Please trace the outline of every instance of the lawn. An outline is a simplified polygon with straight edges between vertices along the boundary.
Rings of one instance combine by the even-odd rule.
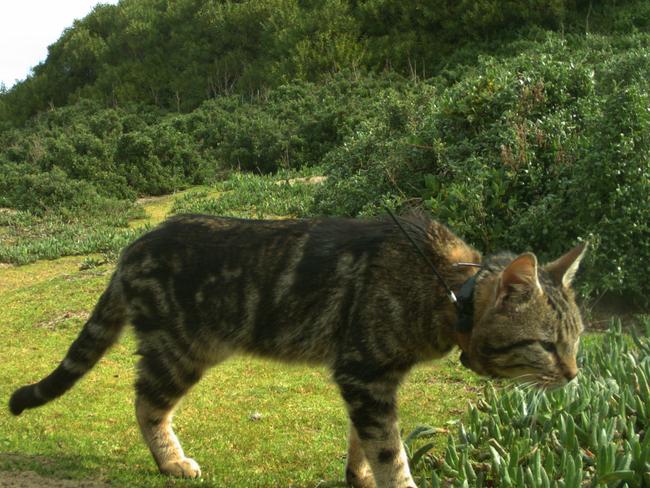
[[[225,486],[234,487],[271,486],[336,486],[342,484],[346,447],[347,419],[339,395],[326,370],[312,367],[290,366],[247,357],[234,358],[210,371],[182,403],[175,419],[176,431],[188,455],[193,456],[203,468],[202,481],[171,480],[160,475],[141,438],[133,415],[134,336],[128,332],[87,377],[61,399],[15,418],[4,408],[0,409],[0,470],[34,471],[46,477],[103,480],[114,486]],[[0,351],[0,397],[6,402],[14,388],[41,378],[59,364],[110,277],[114,264],[97,253],[36,262],[22,266],[0,267],[0,324],[4,346]],[[483,381],[461,367],[455,357],[415,368],[402,388],[400,398],[401,426],[406,434],[424,423],[440,429],[432,442],[441,450],[447,441],[446,428],[464,416],[468,402],[477,399]],[[180,209],[190,203],[186,193],[173,197],[142,202],[145,217],[133,222],[136,227],[157,222],[179,200]],[[213,202],[219,190],[193,190],[198,198]],[[278,200],[285,206],[287,197]],[[288,191],[278,185],[278,192]]]
[[[178,408],[175,426],[186,452],[202,465],[203,479],[196,481],[170,479],[159,475],[138,431],[133,412],[133,388],[136,345],[128,332],[92,372],[65,396],[43,407],[13,418],[5,407],[0,410],[0,487],[8,477],[22,485],[28,476],[44,476],[34,484],[53,487],[47,479],[73,479],[85,484],[90,480],[120,487],[214,486],[245,487],[343,487],[347,426],[343,404],[325,369],[285,365],[247,357],[233,358],[210,371]],[[414,369],[403,386],[400,395],[401,426],[405,436],[424,424],[432,427],[408,447],[419,487],[458,486],[565,487],[580,486],[650,486],[650,410],[650,317],[638,318],[644,337],[630,337],[614,322],[607,333],[585,335],[579,358],[581,378],[569,388],[546,393],[530,389],[508,388],[499,390],[460,366],[455,355]],[[10,213],[0,220],[0,250],[17,265],[0,264],[0,324],[4,347],[0,351],[0,398],[7,401],[14,388],[40,379],[58,365],[112,274],[120,242],[127,242],[171,213],[198,212],[273,218],[306,215],[307,202],[315,193],[309,182],[290,181],[289,175],[274,177],[236,174],[212,188],[195,188],[170,196],[144,200],[125,216],[116,216],[115,238],[91,238],[81,243],[72,236],[84,234],[75,222],[43,228],[43,222]],[[72,237],[64,247],[51,247],[61,227]]]

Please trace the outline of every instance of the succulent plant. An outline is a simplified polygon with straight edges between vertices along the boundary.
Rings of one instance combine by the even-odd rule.
[[[525,387],[506,388],[498,391],[490,383],[478,404],[470,406],[464,421],[458,423],[458,435],[450,435],[444,452],[431,452],[433,444],[426,441],[437,429],[420,427],[405,439],[413,470],[419,477],[419,487],[567,487],[596,486],[640,488],[650,486],[650,345],[650,318],[644,321],[645,334],[624,333],[619,322],[615,322],[601,340],[590,341],[580,354],[581,372],[580,379],[563,389],[546,392]]]

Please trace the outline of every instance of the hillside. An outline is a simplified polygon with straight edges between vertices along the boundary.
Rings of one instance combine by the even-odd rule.
[[[612,1],[559,0],[507,1],[481,0],[406,2],[395,0],[266,0],[233,2],[222,0],[123,0],[117,5],[98,5],[89,15],[66,30],[58,41],[50,46],[47,60],[35,68],[32,76],[5,95],[5,118],[19,124],[44,109],[67,105],[81,99],[93,99],[107,106],[141,103],[178,111],[193,110],[204,100],[234,93],[251,96],[294,80],[318,81],[328,74],[348,69],[363,73],[388,71],[425,78],[448,75],[453,68],[476,64],[477,55],[511,51],[509,43],[524,38],[541,38],[546,30],[569,34],[627,33],[647,30],[650,25],[650,9],[646,2],[636,0]]]
[[[63,33],[31,77],[0,96],[0,206],[11,210],[0,213],[1,260],[19,263],[71,253],[116,249],[134,235],[122,232],[129,220],[112,215],[138,216],[136,197],[165,194],[194,185],[214,183],[232,171],[325,173],[329,179],[295,215],[334,214],[365,216],[381,213],[385,204],[400,208],[412,204],[425,207],[483,251],[534,249],[543,259],[563,253],[578,239],[589,239],[592,247],[581,282],[581,294],[588,299],[616,295],[627,304],[649,308],[650,285],[640,264],[650,259],[650,3],[637,0],[596,2],[581,0],[399,2],[395,0],[268,0],[235,2],[210,0],[123,0],[116,6],[102,5]],[[7,252],[12,243],[35,236],[50,240],[37,253]]]

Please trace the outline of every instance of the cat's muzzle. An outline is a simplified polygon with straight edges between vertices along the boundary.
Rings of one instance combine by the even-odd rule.
[[[498,377],[491,372],[480,365],[477,361],[473,360],[467,352],[463,351],[460,356],[460,361],[463,366],[478,374],[482,376],[487,376]]]

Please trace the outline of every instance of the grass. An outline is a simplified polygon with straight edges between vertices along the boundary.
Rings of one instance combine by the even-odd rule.
[[[310,183],[309,178],[318,174],[319,168],[314,167],[300,173],[288,171],[272,175],[254,175],[242,173],[234,173],[227,179],[217,184],[212,192],[201,189],[189,192],[176,199],[171,209],[171,213],[203,213],[252,218],[301,217],[309,215],[315,193],[319,183]]]
[[[138,204],[142,210],[142,214],[138,218],[130,219],[128,226],[133,229],[144,228],[163,221],[172,211],[172,209],[180,200],[191,201],[198,198],[216,198],[219,194],[219,189],[212,187],[202,186],[168,195],[157,197],[151,197],[138,200]]]
[[[138,217],[142,215],[140,207],[133,207],[122,214],[107,214],[99,216],[68,219],[56,214],[48,214],[38,217],[22,211],[0,213],[0,263],[8,263],[21,265],[31,263],[41,259],[55,259],[63,256],[82,255],[93,253],[115,253],[142,233],[142,230],[128,228],[129,217]]]
[[[248,357],[235,358],[211,370],[180,406],[174,425],[186,451],[202,465],[203,479],[196,481],[170,479],[159,475],[138,431],[133,412],[133,390],[136,344],[129,332],[86,378],[62,399],[16,418],[0,408],[0,471],[34,471],[46,477],[106,481],[117,487],[219,486],[242,487],[268,486],[325,487],[343,486],[346,444],[347,419],[339,396],[325,369],[279,364]],[[3,211],[0,215],[0,256],[18,255],[28,249],[26,261],[66,254],[75,255],[18,266],[0,265],[0,325],[4,340],[0,355],[0,397],[6,400],[16,387],[42,378],[59,363],[107,283],[120,246],[173,213],[200,212],[236,216],[274,218],[306,215],[317,186],[288,173],[277,176],[234,175],[212,187],[195,188],[170,196],[141,200],[137,211],[107,217],[94,227],[88,222],[67,222],[61,227],[21,212]],[[424,423],[434,428],[420,433],[408,448],[421,486],[486,486],[507,478],[524,480],[547,468],[550,486],[570,486],[568,477],[601,480],[650,476],[630,460],[631,450],[620,442],[642,438],[616,420],[625,435],[611,439],[605,448],[590,447],[593,456],[580,476],[580,451],[572,452],[578,461],[572,464],[564,456],[556,463],[547,444],[535,444],[531,452],[544,452],[544,456],[514,457],[507,470],[498,456],[486,456],[486,445],[514,439],[513,453],[531,439],[529,434],[517,435],[510,420],[503,421],[501,412],[518,410],[529,397],[517,390],[496,394],[452,357],[416,368],[400,391],[401,426],[406,435]],[[582,362],[599,363],[607,345],[624,344],[598,335],[584,336]],[[610,385],[612,380],[598,376],[616,361],[608,359],[597,368],[583,363],[586,381],[596,381],[579,396],[597,394],[598,384]],[[112,222],[118,225],[117,236],[106,247],[96,236]],[[568,401],[547,413],[552,420],[575,404]],[[562,437],[563,430],[548,422],[543,427]],[[480,441],[474,447],[467,439],[467,434]],[[551,404],[562,391],[546,397]],[[613,356],[628,357],[622,349]],[[77,237],[66,241],[66,231]],[[479,406],[468,410],[468,401]],[[601,391],[604,398],[616,397]]]
[[[347,419],[339,395],[324,369],[286,365],[247,357],[234,358],[213,369],[186,398],[177,412],[175,426],[186,452],[201,464],[204,475],[201,481],[173,480],[159,475],[138,431],[133,413],[134,339],[129,332],[81,383],[59,400],[14,419],[5,408],[0,409],[0,470],[32,470],[47,477],[107,480],[114,486],[166,487],[171,486],[223,486],[236,487],[277,486],[314,487],[325,479],[329,487],[342,482],[346,447]],[[95,254],[0,268],[0,328],[3,332],[3,347],[0,351],[0,397],[6,401],[15,387],[40,379],[60,362],[108,280],[114,264]],[[477,399],[482,381],[462,368],[453,357],[416,368],[400,391],[401,427],[408,433],[421,423],[441,428],[433,440],[435,448],[442,448],[446,442],[446,428],[463,417],[468,401]],[[194,190],[171,197],[142,202],[147,219],[131,224],[142,229],[157,221],[172,208],[178,211],[188,210],[193,201],[200,202],[219,201],[214,194],[224,194],[224,212],[233,215],[248,193],[265,216],[293,214],[287,202],[296,202],[312,189],[274,183],[269,177],[234,178],[213,188]],[[272,200],[261,203],[248,192],[259,192],[264,187]],[[241,213],[250,215],[250,207]],[[259,420],[250,419],[259,412]]]

